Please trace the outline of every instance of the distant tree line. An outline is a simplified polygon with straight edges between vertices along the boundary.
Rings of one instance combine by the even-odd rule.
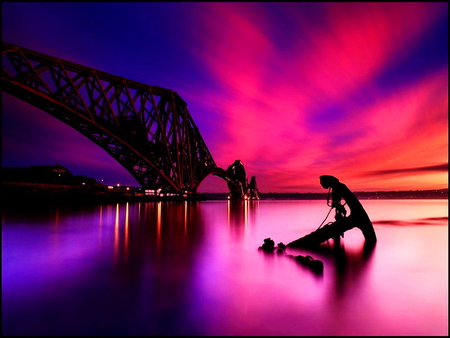
[[[70,170],[64,167],[60,164],[50,165],[39,166],[37,165],[25,167],[1,167],[1,178],[2,182],[14,182],[37,183],[57,184],[66,185],[82,185],[82,184],[90,186],[99,184],[95,179],[82,175],[73,175]]]

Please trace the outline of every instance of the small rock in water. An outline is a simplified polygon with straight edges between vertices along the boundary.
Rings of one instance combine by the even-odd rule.
[[[293,257],[294,259],[303,265],[304,265],[312,269],[314,272],[319,273],[323,272],[324,266],[322,261],[313,259],[311,256],[303,256],[299,255]]]
[[[267,238],[263,240],[265,241],[261,247],[263,250],[268,251],[273,251],[275,246],[275,242],[270,238]]]

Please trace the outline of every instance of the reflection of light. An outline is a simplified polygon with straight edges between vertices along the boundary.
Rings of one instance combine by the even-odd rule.
[[[250,224],[256,224],[257,220],[258,222],[259,210],[259,198],[257,199],[251,203],[250,208],[251,213],[249,216],[250,220]]]
[[[186,235],[187,229],[187,210],[188,204],[187,206],[187,201],[184,201],[184,235]]]
[[[124,247],[124,251],[125,259],[129,258],[128,257],[129,236],[129,204],[127,201],[126,205],[125,222],[125,230]]]
[[[99,212],[99,238],[101,241],[102,234],[103,212],[103,207],[104,206],[100,205]]]
[[[161,202],[157,202],[157,239],[156,243],[157,251],[159,251],[161,244]]]
[[[138,209],[137,220],[137,224],[140,224],[141,216],[141,209],[142,203],[138,203]]]
[[[227,221],[228,229],[230,228],[231,214],[231,205],[230,196],[228,196],[227,209]]]
[[[248,227],[248,204],[247,195],[246,198],[244,202],[244,232],[245,236],[247,235]]]
[[[116,209],[115,227],[114,230],[114,257],[116,262],[117,262],[119,250],[119,205],[117,202]]]

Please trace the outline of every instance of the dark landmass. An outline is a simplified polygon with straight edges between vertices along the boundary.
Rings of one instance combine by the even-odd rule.
[[[392,191],[370,192],[355,192],[355,194],[360,200],[367,199],[448,199],[448,189],[440,189],[438,190],[426,190],[404,191]],[[260,192],[259,194],[260,200],[326,200],[328,193],[273,193],[275,192],[264,193]],[[227,193],[204,193],[203,195],[209,199],[227,199]]]
[[[228,193],[200,193],[194,196],[179,196],[167,194],[163,195],[145,195],[142,187],[130,187],[108,186],[98,182],[94,179],[83,175],[74,175],[66,168],[58,164],[53,166],[7,167],[1,167],[2,188],[0,196],[2,201],[2,205],[15,205],[27,203],[40,204],[75,204],[114,203],[132,201],[188,200],[228,200]],[[448,189],[439,189],[441,190],[365,192],[354,192],[359,199],[448,199]],[[327,193],[277,193],[271,192],[265,193],[259,192],[260,200],[327,200]]]
[[[9,167],[1,167],[1,191],[0,195],[2,202],[2,206],[30,204],[95,204],[114,203],[132,201],[149,201],[170,200],[183,199],[178,196],[144,196],[144,190],[140,187],[114,186],[101,184],[94,179],[83,175],[74,175],[66,168],[58,164],[53,166],[48,165],[44,166],[17,167],[13,168]]]

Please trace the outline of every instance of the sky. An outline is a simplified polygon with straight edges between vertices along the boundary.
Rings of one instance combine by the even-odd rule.
[[[242,161],[249,179],[255,175],[260,192],[325,192],[319,183],[319,175],[333,175],[354,191],[419,190],[448,188],[448,2],[357,3],[351,2],[133,2],[2,2],[2,40],[20,46],[146,84],[172,89],[182,97],[217,165],[225,169],[236,160]],[[76,175],[86,175],[108,184],[139,186],[132,176],[101,148],[73,129],[33,106],[2,92],[2,166],[63,165]],[[228,192],[225,181],[210,174],[199,187],[200,192]]]

